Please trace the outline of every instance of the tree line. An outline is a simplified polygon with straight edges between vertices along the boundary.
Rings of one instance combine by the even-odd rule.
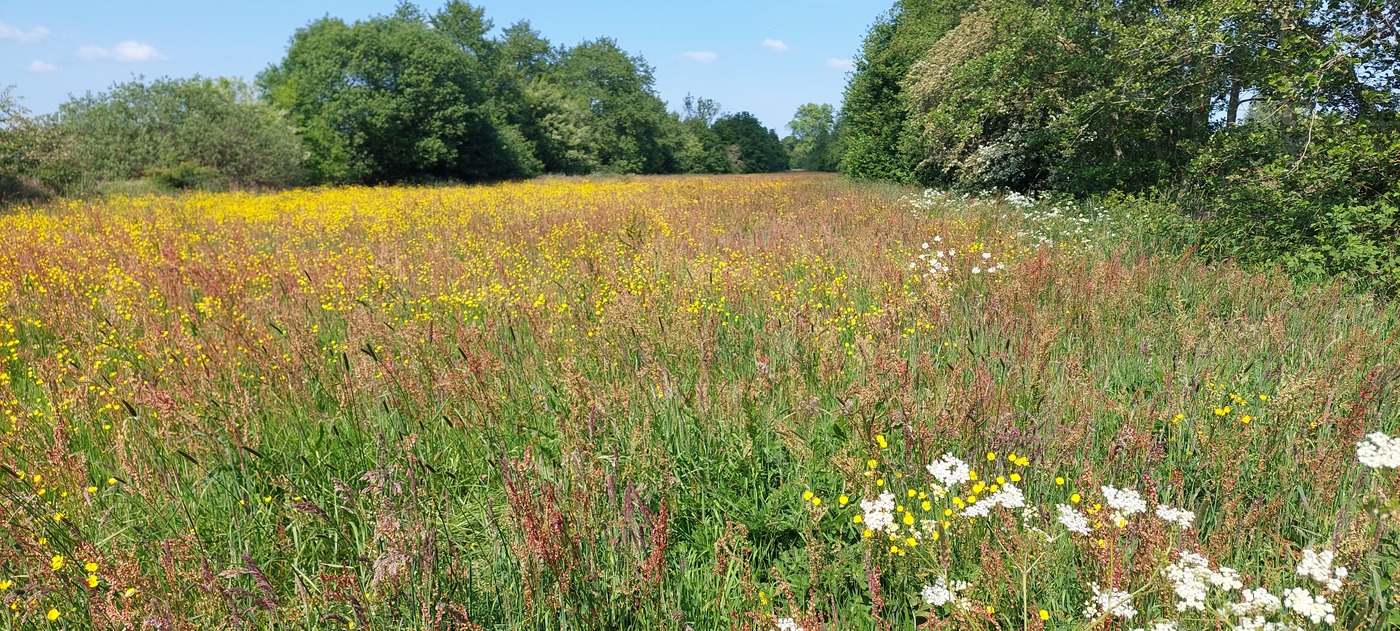
[[[316,20],[293,34],[284,58],[249,82],[231,77],[135,80],[64,102],[55,115],[31,116],[8,91],[0,91],[0,198],[42,192],[73,194],[103,190],[115,183],[146,181],[170,188],[226,187],[255,188],[313,184],[499,180],[543,174],[755,173],[800,168],[835,170],[833,147],[835,117],[831,107],[812,104],[799,111],[792,136],[783,139],[748,112],[726,113],[711,99],[688,97],[679,112],[670,112],[654,89],[653,68],[606,36],[572,46],[555,46],[523,20],[497,32],[482,8],[460,0],[451,0],[435,13],[404,3],[394,13],[352,23],[332,16]]]
[[[1220,255],[1280,266],[1299,277],[1324,278],[1340,272],[1379,287],[1400,288],[1400,72],[1400,8],[1383,0],[898,0],[889,14],[871,26],[845,93],[840,126],[841,170],[851,176],[973,192],[988,190],[1041,191],[1084,197],[1129,194],[1203,219],[1198,246]]]

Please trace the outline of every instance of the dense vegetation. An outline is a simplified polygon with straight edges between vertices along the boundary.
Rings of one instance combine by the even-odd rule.
[[[1125,206],[1079,222],[1069,209],[931,195],[905,201],[896,190],[816,174],[592,180],[556,178],[482,187],[343,187],[264,194],[198,193],[52,205],[2,217],[0,221],[0,410],[0,627],[208,629],[909,629],[925,622],[951,629],[1261,629],[1246,622],[1300,623],[1323,596],[1336,628],[1379,631],[1400,618],[1400,448],[1357,449],[1400,432],[1400,321],[1395,310],[1332,287],[1297,292],[1280,276],[1207,263],[1171,245],[1180,229]],[[1260,610],[1235,614],[1244,587]],[[1185,604],[1198,581],[1201,610]]]
[[[0,94],[0,203],[25,194],[142,190],[140,184],[158,184],[168,188],[265,188],[299,184],[501,180],[550,173],[754,173],[788,169],[790,156],[776,135],[748,113],[723,114],[717,102],[690,98],[682,113],[671,113],[655,92],[652,67],[605,37],[568,47],[554,46],[525,21],[497,31],[480,8],[455,0],[431,14],[406,3],[392,14],[353,23],[327,16],[295,32],[284,59],[259,74],[255,87],[235,78],[135,80],[67,102],[56,115],[35,117],[22,110],[8,92]],[[835,161],[825,160],[815,168],[832,170]],[[798,134],[814,133],[810,124]]]
[[[1362,289],[1400,290],[1400,189],[1400,47],[1393,5],[1382,2],[1192,0],[1188,2],[1133,2],[990,0],[969,3],[934,0],[900,0],[887,18],[872,26],[847,90],[843,113],[843,171],[855,177],[887,179],[955,190],[1047,191],[1080,197],[1133,193],[1206,220],[1200,245],[1212,254],[1279,266],[1299,278],[1351,277]]]

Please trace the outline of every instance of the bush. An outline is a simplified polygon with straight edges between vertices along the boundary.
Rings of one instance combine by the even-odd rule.
[[[196,175],[190,164],[212,169],[229,183],[247,186],[285,186],[301,182],[303,149],[294,129],[283,113],[256,98],[252,87],[238,79],[196,77],[188,79],[160,79],[148,84],[138,81],[116,85],[109,92],[77,98],[61,106],[58,121],[62,131],[73,138],[72,164],[92,185],[111,180],[128,180],[159,172],[165,177],[179,170],[185,175]]]
[[[1191,165],[1188,179],[1193,185],[1184,198],[1187,208],[1203,219],[1203,250],[1217,256],[1238,258],[1247,263],[1277,265],[1299,281],[1317,282],[1338,274],[1355,282],[1358,289],[1394,293],[1400,289],[1400,188],[1400,137],[1395,116],[1359,120],[1330,116],[1287,127],[1267,121],[1243,125],[1217,134]]]
[[[173,167],[164,167],[151,169],[147,172],[147,176],[160,186],[175,190],[206,189],[211,188],[220,178],[219,170],[204,166],[192,161],[187,161]]]
[[[45,118],[31,116],[12,95],[10,87],[0,90],[0,206],[29,198],[42,198],[61,189],[74,179],[75,171],[68,159],[69,138]]]

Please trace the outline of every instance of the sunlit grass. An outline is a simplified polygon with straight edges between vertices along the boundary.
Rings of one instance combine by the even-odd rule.
[[[1136,593],[1134,627],[1178,613],[1157,572],[1185,549],[1240,571],[1249,587],[1290,587],[1303,548],[1332,549],[1355,578],[1329,597],[1347,626],[1378,620],[1387,603],[1384,519],[1365,511],[1366,502],[1400,493],[1394,473],[1359,466],[1356,443],[1368,432],[1397,433],[1400,333],[1394,308],[1334,287],[1298,293],[1285,279],[1135,245],[1162,241],[1151,225],[1124,220],[1074,248],[1032,240],[1015,205],[951,200],[920,210],[899,192],[811,174],[755,177],[559,179],[471,188],[350,188],[265,194],[199,194],[56,204],[0,218],[0,605],[3,626],[210,628],[242,623],[290,628],[773,628],[781,618],[808,628],[909,628],[934,616],[957,628],[1084,628],[1091,583]],[[1037,520],[1007,509],[967,520],[968,488],[933,490],[927,466],[947,452],[970,461],[987,495],[1014,476]],[[936,540],[892,541],[852,520],[883,491]],[[1149,509],[1120,527],[1110,517],[1102,486],[1141,492]],[[939,578],[966,582],[961,605],[930,607],[920,593]],[[1055,505],[1068,505],[1093,523],[1093,535],[1072,537],[1056,521]],[[1169,528],[1150,513],[1160,503],[1193,511],[1191,529]],[[949,263],[931,275],[928,261],[941,249]]]

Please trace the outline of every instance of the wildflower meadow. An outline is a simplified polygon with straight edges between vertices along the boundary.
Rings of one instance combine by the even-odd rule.
[[[1023,196],[965,195],[856,183],[826,174],[557,178],[474,187],[358,187],[57,201],[0,215],[0,629],[724,629],[1247,630],[1400,628],[1400,320],[1395,304],[1336,284],[1296,288],[1282,273],[1202,260],[1188,244],[1190,219],[1155,220],[1128,201],[1103,209]]]

